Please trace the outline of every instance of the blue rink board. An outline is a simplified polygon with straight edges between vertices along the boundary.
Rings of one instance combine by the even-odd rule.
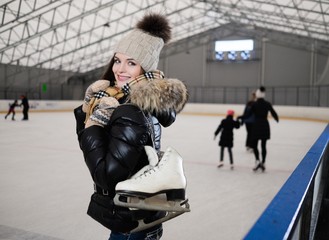
[[[325,149],[328,144],[329,134],[329,125],[327,125],[325,129],[294,171],[274,198],[254,225],[244,238],[245,240],[272,239],[285,239],[288,237],[298,215],[308,189],[321,162],[322,157]]]

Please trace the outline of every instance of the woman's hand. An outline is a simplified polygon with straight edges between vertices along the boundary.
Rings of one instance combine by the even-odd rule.
[[[100,102],[98,106],[91,115],[88,119],[86,123],[86,128],[91,126],[93,125],[97,125],[102,127],[106,126],[109,122],[112,114],[116,107],[119,106],[119,102],[113,97],[103,97],[100,101]]]
[[[82,109],[85,113],[89,113],[91,111],[90,107],[91,108],[93,102],[92,99],[94,98],[95,94],[102,90],[105,91],[110,85],[110,81],[106,80],[97,80],[88,87],[85,93],[84,102],[82,108]]]

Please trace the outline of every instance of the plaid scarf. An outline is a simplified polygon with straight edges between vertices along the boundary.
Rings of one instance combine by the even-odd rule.
[[[137,83],[143,81],[150,81],[156,79],[163,79],[164,77],[164,73],[158,70],[154,70],[156,71],[145,72],[144,74],[138,76],[134,79],[124,85],[121,89],[125,95],[129,95],[131,87],[132,86]]]
[[[103,97],[113,97],[118,100],[123,97],[129,95],[130,93],[131,86],[132,86],[137,83],[143,81],[151,81],[155,79],[161,79],[165,78],[163,72],[159,70],[155,70],[155,71],[146,72],[141,75],[138,76],[134,79],[124,85],[121,89],[115,86],[111,86],[104,90],[100,90],[100,91],[94,94],[93,98],[90,99],[89,106],[90,106],[89,110],[86,114],[85,122],[89,119],[90,115],[97,109],[100,102]]]

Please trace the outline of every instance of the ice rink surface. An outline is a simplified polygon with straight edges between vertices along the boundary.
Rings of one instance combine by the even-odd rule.
[[[214,133],[223,116],[202,116],[181,114],[171,127],[163,129],[162,148],[172,146],[181,154],[184,160],[185,173],[188,181],[187,192],[191,207],[191,212],[182,215],[164,224],[164,234],[162,240],[229,240],[242,239],[322,132],[328,123],[320,122],[280,119],[279,124],[270,119],[271,137],[267,145],[267,153],[266,173],[254,173],[252,169],[254,165],[254,156],[245,149],[246,130],[244,126],[234,132],[234,143],[233,154],[235,165],[234,171],[229,169],[228,152],[225,152],[225,167],[217,169],[219,158],[218,136],[214,141]],[[93,184],[79,148],[75,132],[75,123],[73,113],[69,112],[35,113],[31,112],[29,121],[21,121],[21,113],[16,114],[17,121],[5,120],[3,113],[0,119],[0,236],[0,240],[108,240],[109,231],[89,217],[86,212],[90,196],[93,191]]]

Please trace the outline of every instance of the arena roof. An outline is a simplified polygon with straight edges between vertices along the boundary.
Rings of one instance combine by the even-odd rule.
[[[306,0],[220,0],[216,1],[172,0],[6,0],[0,3],[0,63],[7,64],[70,71],[83,73],[106,65],[112,54],[111,50],[114,44],[128,31],[133,27],[137,20],[141,18],[145,12],[159,12],[167,15],[173,27],[173,35],[172,44],[181,40],[188,39],[208,31],[230,25],[240,26],[236,29],[252,30],[259,29],[264,34],[272,30],[295,35],[297,39],[311,39],[315,44],[315,48],[320,48],[329,52],[329,0],[310,1]]]

